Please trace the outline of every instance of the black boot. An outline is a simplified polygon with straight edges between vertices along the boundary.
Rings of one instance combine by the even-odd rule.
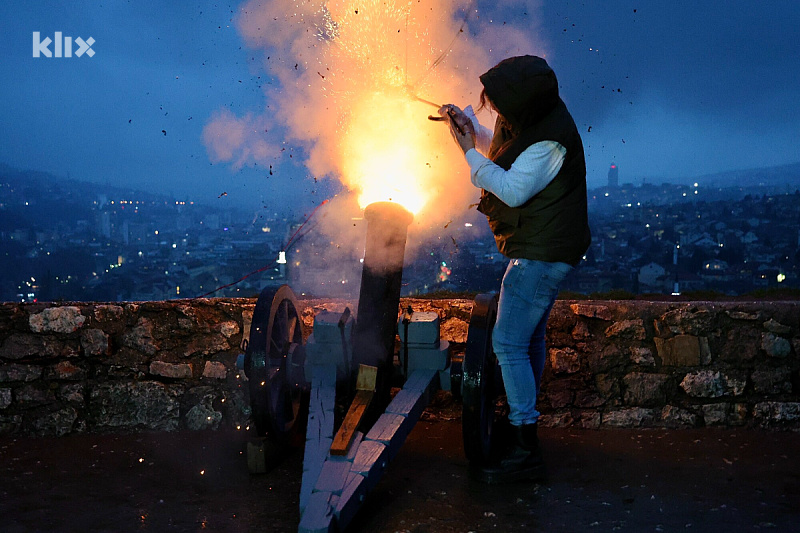
[[[500,458],[488,464],[470,466],[470,474],[473,479],[488,484],[498,484],[524,480],[531,481],[543,481],[545,477],[545,470],[537,433],[537,423],[520,426],[512,426],[512,444]]]

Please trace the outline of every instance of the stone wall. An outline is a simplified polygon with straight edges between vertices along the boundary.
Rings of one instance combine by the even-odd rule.
[[[800,302],[711,303],[705,302],[677,303],[628,301],[557,301],[548,327],[549,353],[540,399],[543,425],[593,428],[739,426],[800,430]],[[59,304],[0,304],[0,434],[66,435],[70,433],[150,430],[213,429],[223,426],[247,428],[249,413],[246,385],[234,362],[248,333],[255,301],[248,299],[197,300],[111,304],[89,303]],[[442,338],[450,341],[456,358],[464,352],[471,300],[403,300],[417,310],[436,310],[442,318]],[[323,308],[340,311],[347,302],[302,301],[304,321],[309,330],[315,312]]]

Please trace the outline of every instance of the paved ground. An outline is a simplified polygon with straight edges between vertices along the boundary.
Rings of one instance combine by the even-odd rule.
[[[734,430],[541,430],[549,471],[549,483],[488,487],[468,481],[461,442],[461,422],[450,411],[432,411],[420,422],[349,530],[377,532],[667,531],[781,532],[800,531],[800,434]],[[248,475],[244,451],[248,435],[243,432],[221,432],[74,436],[59,438],[0,438],[0,531],[8,533],[35,531],[115,532],[134,531],[297,531],[302,454],[297,452],[279,461],[268,475]]]

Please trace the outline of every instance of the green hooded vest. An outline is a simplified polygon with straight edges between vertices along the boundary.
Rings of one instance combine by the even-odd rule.
[[[499,250],[506,257],[565,263],[575,265],[579,262],[591,243],[587,211],[586,173],[583,145],[575,123],[559,95],[556,77],[544,59],[533,56],[523,56],[506,59],[480,77],[485,89],[485,94],[498,114],[488,158],[507,171],[519,155],[531,145],[544,140],[556,141],[566,148],[565,160],[560,170],[551,183],[521,206],[512,208],[488,191],[483,190],[478,210],[487,216]]]

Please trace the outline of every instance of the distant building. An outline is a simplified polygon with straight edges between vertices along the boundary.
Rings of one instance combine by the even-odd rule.
[[[663,285],[664,279],[667,271],[660,265],[654,262],[650,262],[639,269],[638,276],[639,284],[646,286],[649,288],[654,288]]]
[[[619,170],[616,164],[612,163],[609,169],[608,174],[608,188],[619,188]]]

